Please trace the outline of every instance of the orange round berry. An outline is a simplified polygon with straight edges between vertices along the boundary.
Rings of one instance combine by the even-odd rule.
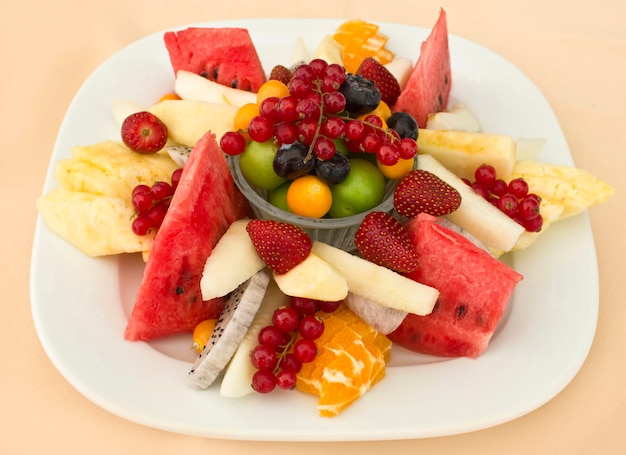
[[[287,204],[291,212],[297,215],[314,218],[321,218],[328,212],[332,204],[332,194],[329,185],[316,176],[312,175],[308,175],[295,179],[290,185],[287,191]]]
[[[394,180],[398,180],[413,169],[415,161],[415,158],[411,158],[407,159],[399,158],[398,162],[392,165],[386,165],[377,160],[377,164],[378,168],[381,172],[386,178]]]
[[[282,98],[289,95],[289,89],[286,84],[278,80],[270,79],[261,86],[257,92],[257,97],[256,101],[259,106],[265,99],[272,97]]]
[[[254,103],[247,103],[240,107],[235,114],[233,121],[233,127],[235,131],[243,131],[247,129],[250,122],[253,118],[259,115],[259,108],[258,104]]]

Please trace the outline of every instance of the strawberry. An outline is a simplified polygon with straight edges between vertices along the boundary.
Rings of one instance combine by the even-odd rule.
[[[293,75],[291,70],[286,67],[282,65],[277,65],[272,68],[270,73],[269,80],[277,80],[282,82],[287,85],[291,80]]]
[[[268,267],[278,274],[282,274],[287,272],[308,257],[312,247],[312,240],[305,231],[298,227],[288,223],[271,220],[264,220],[254,219],[247,224],[246,229],[258,254]]]
[[[356,72],[356,74],[371,80],[375,83],[381,94],[381,100],[384,101],[390,108],[394,105],[401,92],[400,86],[394,75],[378,61],[372,57],[367,57],[362,62]]]
[[[408,172],[398,183],[394,192],[394,206],[397,213],[402,216],[409,218],[414,217],[420,213],[427,213],[434,216],[442,216],[453,212],[461,205],[461,195],[456,189],[431,172],[419,169]]]
[[[168,131],[166,126],[158,117],[151,113],[146,111],[142,111],[129,115],[124,121],[121,128],[122,140],[127,147],[136,152],[147,154],[155,153],[164,147],[168,138]]]
[[[376,264],[386,267],[399,273],[409,273],[417,269],[417,255],[406,229],[397,219],[385,212],[374,211],[365,216],[355,234],[355,244],[360,255],[365,259]]]

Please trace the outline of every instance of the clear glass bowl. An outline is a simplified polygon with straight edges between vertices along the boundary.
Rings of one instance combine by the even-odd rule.
[[[313,240],[317,240],[339,248],[346,251],[352,251],[356,249],[354,242],[354,236],[361,222],[367,213],[375,211],[391,212],[393,208],[393,194],[397,181],[388,181],[383,201],[377,206],[367,211],[353,216],[338,218],[313,218],[298,216],[280,209],[267,201],[266,191],[252,186],[244,177],[239,166],[239,157],[227,156],[231,173],[237,186],[250,203],[256,217],[260,219],[272,219],[297,225],[307,232]]]

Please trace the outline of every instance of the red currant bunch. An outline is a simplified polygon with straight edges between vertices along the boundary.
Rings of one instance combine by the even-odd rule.
[[[495,168],[488,164],[483,164],[475,170],[473,182],[466,180],[467,184],[471,186],[475,191],[511,218],[524,227],[527,232],[539,232],[543,225],[543,218],[540,212],[541,199],[537,194],[529,192],[528,183],[522,178],[516,178],[507,183],[502,179],[498,178]]]
[[[142,236],[146,235],[153,229],[158,229],[161,225],[167,213],[171,199],[178,184],[182,172],[182,168],[178,168],[172,174],[170,183],[163,181],[156,182],[150,186],[143,184],[139,184],[132,190],[131,197],[131,203],[136,212],[136,216],[133,220],[131,227],[133,232],[137,235]]]
[[[274,312],[272,318],[272,324],[261,329],[258,335],[258,345],[251,351],[251,362],[256,371],[252,379],[252,388],[259,393],[268,393],[274,390],[277,386],[282,389],[290,390],[295,388],[297,376],[303,364],[312,362],[316,358],[318,351],[315,341],[324,333],[324,322],[315,314],[319,311],[330,313],[337,309],[340,302],[328,302],[311,299],[292,297],[289,305],[277,308]]]

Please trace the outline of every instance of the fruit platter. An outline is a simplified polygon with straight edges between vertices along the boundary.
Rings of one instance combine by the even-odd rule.
[[[248,440],[316,441],[381,440],[444,436],[487,428],[522,416],[545,404],[567,386],[583,364],[594,337],[598,308],[598,276],[593,237],[587,213],[583,210],[543,231],[529,247],[505,253],[500,259],[507,272],[497,286],[505,287],[505,277],[513,277],[510,298],[485,351],[479,355],[437,356],[392,345],[383,378],[340,414],[326,419],[315,412],[316,400],[310,395],[287,390],[247,394],[239,399],[222,395],[218,384],[190,387],[186,379],[202,366],[201,357],[211,351],[193,349],[190,333],[129,339],[129,324],[145,270],[151,259],[138,253],[89,256],[48,229],[40,216],[34,239],[31,280],[33,318],[43,347],[58,371],[87,399],[118,416],[156,429],[208,437]],[[558,121],[541,92],[520,70],[493,52],[452,33],[448,34],[452,84],[447,107],[462,105],[474,116],[482,131],[509,136],[520,144],[542,144],[528,155],[547,164],[575,166]],[[69,106],[52,153],[43,193],[56,189],[56,164],[70,157],[75,146],[120,140],[119,104],[119,100],[130,100],[138,106],[151,106],[176,85],[162,32],[135,42],[111,57],[89,76]],[[312,54],[344,20],[279,19],[214,22],[182,27],[235,27],[247,29],[265,70],[292,63],[298,46]],[[388,37],[388,50],[415,62],[431,29],[381,22],[378,29]],[[346,275],[354,262],[341,263],[344,257],[313,239],[312,251]],[[327,290],[334,287],[332,273],[315,287]],[[239,239],[229,247],[235,256],[244,258]],[[274,271],[275,281],[282,287],[286,271]],[[245,226],[253,241],[259,222]],[[234,265],[219,275],[243,273]],[[236,143],[222,144],[223,151],[238,149]],[[416,293],[429,292],[413,283]]]

